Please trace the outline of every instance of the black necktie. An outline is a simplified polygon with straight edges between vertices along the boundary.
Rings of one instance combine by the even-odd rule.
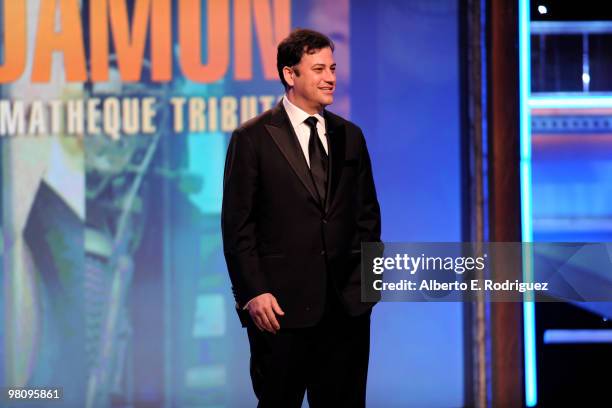
[[[318,135],[316,126],[318,121],[316,117],[310,116],[304,121],[310,128],[310,135],[308,147],[308,150],[311,174],[322,204],[325,203],[327,184],[328,158],[324,148]]]

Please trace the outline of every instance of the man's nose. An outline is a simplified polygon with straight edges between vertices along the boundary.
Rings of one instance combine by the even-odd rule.
[[[335,72],[330,70],[326,70],[325,72],[324,81],[325,81],[332,84],[335,83],[336,78],[335,73]]]

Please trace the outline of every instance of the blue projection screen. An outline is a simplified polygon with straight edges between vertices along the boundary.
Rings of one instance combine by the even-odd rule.
[[[237,407],[256,405],[249,378],[249,350],[246,334],[238,323],[222,251],[220,212],[224,158],[232,129],[274,105],[284,92],[276,74],[276,44],[295,27],[309,27],[327,34],[336,44],[338,92],[330,110],[354,121],[363,129],[370,150],[383,219],[384,241],[461,241],[458,1],[326,1],[320,0],[96,1],[0,0],[0,25],[5,36],[0,40],[1,256],[0,387],[63,387],[63,398],[52,406],[104,407],[114,405]],[[456,407],[464,405],[462,304],[403,304],[376,305],[373,317],[368,394],[368,407]],[[42,406],[38,403],[17,402],[13,406]]]

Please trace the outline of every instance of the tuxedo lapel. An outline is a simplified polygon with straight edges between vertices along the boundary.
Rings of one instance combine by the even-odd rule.
[[[324,114],[327,130],[328,151],[329,163],[328,169],[327,198],[325,205],[325,212],[328,212],[335,197],[335,195],[342,173],[345,156],[346,137],[345,126],[339,123],[326,110]]]
[[[320,206],[320,202],[310,175],[308,166],[288,116],[281,102],[273,109],[270,123],[265,125],[274,142],[290,165],[294,172],[315,202]]]

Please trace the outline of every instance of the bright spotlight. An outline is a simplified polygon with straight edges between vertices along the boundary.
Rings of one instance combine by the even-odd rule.
[[[583,73],[582,76],[582,80],[584,84],[586,84],[590,83],[590,75],[587,73]]]

